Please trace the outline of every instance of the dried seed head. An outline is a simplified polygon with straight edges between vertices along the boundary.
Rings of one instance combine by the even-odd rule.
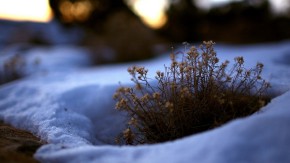
[[[216,43],[212,41],[203,41],[203,43],[206,47],[207,48],[212,48],[212,46]]]
[[[159,70],[156,72],[157,76],[157,77],[162,78],[164,77],[164,73],[159,71]]]
[[[142,98],[141,96],[141,101],[146,102],[150,99],[150,96],[147,92]]]
[[[147,74],[148,70],[143,67],[136,67],[136,72],[142,76]]]
[[[119,88],[118,88],[117,92],[121,93],[125,93],[127,89],[126,87],[121,87]]]
[[[244,58],[242,57],[237,57],[234,59],[238,64],[242,65],[244,62]]]
[[[160,100],[160,96],[161,96],[159,92],[154,92],[153,94],[153,98],[158,100],[159,98]]]
[[[136,126],[138,123],[137,124],[137,119],[133,117],[132,117],[128,123],[130,125]]]
[[[173,103],[172,103],[168,101],[165,103],[165,107],[168,108],[173,108]]]
[[[257,68],[261,69],[265,66],[263,64],[258,62],[256,66]]]
[[[200,55],[199,54],[196,47],[194,46],[192,46],[187,54],[188,54],[187,58],[189,59],[192,58],[196,58]]]
[[[172,61],[171,66],[173,68],[179,63],[175,61]]]
[[[229,76],[227,76],[226,79],[227,82],[229,82],[233,79]]]
[[[115,109],[121,109],[126,107],[127,105],[127,100],[126,100],[123,98],[119,100],[116,104]]]
[[[157,76],[159,76],[160,78],[161,72],[159,70],[156,72]]]
[[[116,92],[115,94],[114,92],[113,99],[118,99],[120,97],[120,93],[119,92]]]

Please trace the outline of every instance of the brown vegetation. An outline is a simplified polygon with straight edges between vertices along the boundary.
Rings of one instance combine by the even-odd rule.
[[[127,112],[129,119],[127,127],[124,131],[117,139],[119,143],[133,144],[156,143],[172,140],[211,129],[219,126],[233,119],[250,115],[256,112],[270,100],[266,95],[266,91],[271,86],[260,76],[264,65],[258,62],[255,68],[247,69],[244,66],[244,61],[243,57],[236,57],[232,68],[228,68],[229,60],[220,64],[213,47],[214,43],[211,41],[202,43],[199,48],[191,47],[188,53],[183,55],[179,60],[175,54],[171,54],[171,66],[165,68],[165,72],[157,71],[155,76],[156,82],[154,85],[151,79],[147,76],[148,70],[143,67],[133,67],[128,70],[136,87],[120,87],[114,96],[117,101],[116,109]]]
[[[0,121],[0,162],[11,163],[18,162],[22,162],[31,163],[38,162],[32,157],[35,152],[42,144],[39,139],[32,135],[32,134],[22,130],[16,129],[8,125],[7,125]]]

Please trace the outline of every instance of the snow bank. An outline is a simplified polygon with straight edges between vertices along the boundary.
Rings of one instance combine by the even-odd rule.
[[[89,52],[87,49],[79,47],[65,46],[43,47],[36,47],[22,44],[24,45],[19,44],[14,46],[4,48],[0,52],[0,75],[5,74],[4,65],[11,61],[14,57],[19,57],[18,64],[13,67],[17,70],[20,75],[25,76],[36,74],[46,74],[50,72],[66,71],[66,72],[77,69],[87,67],[92,64],[92,63],[89,57]]]
[[[130,162],[147,163],[153,163],[168,162],[172,163],[189,162],[201,162],[216,163],[235,162],[239,163],[246,162],[261,162],[265,163],[282,162],[290,162],[290,132],[289,128],[290,118],[290,112],[288,100],[290,97],[290,92],[274,100],[267,107],[269,110],[247,118],[233,121],[217,129],[193,136],[185,138],[172,142],[154,145],[148,145],[133,147],[99,146],[86,145],[73,148],[58,148],[54,145],[46,146],[39,150],[36,156],[39,160],[46,162],[87,162],[110,163],[126,163]]]
[[[284,94],[276,98],[264,108],[262,112],[246,118],[235,120],[219,128],[206,132],[174,141],[160,144],[139,146],[135,147],[114,145],[114,138],[124,127],[124,117],[121,113],[114,110],[114,102],[112,96],[119,84],[126,85],[130,84],[130,77],[126,71],[128,66],[135,65],[142,65],[149,68],[150,74],[154,74],[157,69],[163,69],[163,63],[169,63],[169,58],[164,56],[150,61],[128,64],[102,66],[84,69],[76,68],[72,71],[61,70],[54,73],[50,72],[46,75],[35,75],[0,87],[0,119],[17,127],[28,130],[39,136],[44,141],[49,142],[37,151],[35,157],[42,162],[71,162],[126,163],[130,162],[147,163],[171,162],[169,163],[191,162],[290,162],[290,132],[289,128],[290,120],[290,111],[289,104],[290,92],[286,92],[290,87],[289,55],[290,49],[290,42],[285,43],[239,47],[224,45],[218,45],[216,49],[221,60],[227,59],[231,61],[236,56],[244,55],[247,66],[253,66],[258,61],[264,63],[265,67],[264,75],[273,85],[272,91],[277,94]]]

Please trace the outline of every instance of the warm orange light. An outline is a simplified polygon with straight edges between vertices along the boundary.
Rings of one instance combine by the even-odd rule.
[[[90,1],[86,0],[79,1],[75,2],[74,3],[67,0],[66,1],[62,1],[60,5],[60,10],[63,16],[64,21],[68,22],[72,22],[76,20],[78,21],[82,21],[86,20],[89,16],[93,9],[91,4]]]
[[[49,5],[49,0],[0,0],[0,19],[5,19],[17,21],[29,21],[46,22],[50,21],[52,17],[52,13],[50,8]]]
[[[133,3],[133,9],[136,13],[136,14],[140,16],[143,21],[151,27],[154,28],[159,28],[163,26],[166,23],[167,19],[166,14],[165,16],[165,11],[167,7],[167,0],[135,0],[130,2]]]

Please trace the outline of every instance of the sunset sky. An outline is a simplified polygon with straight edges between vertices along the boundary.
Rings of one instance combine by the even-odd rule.
[[[0,19],[16,20],[23,21],[31,21],[46,22],[50,20],[52,16],[51,11],[49,7],[49,3],[48,0],[0,0]]]

